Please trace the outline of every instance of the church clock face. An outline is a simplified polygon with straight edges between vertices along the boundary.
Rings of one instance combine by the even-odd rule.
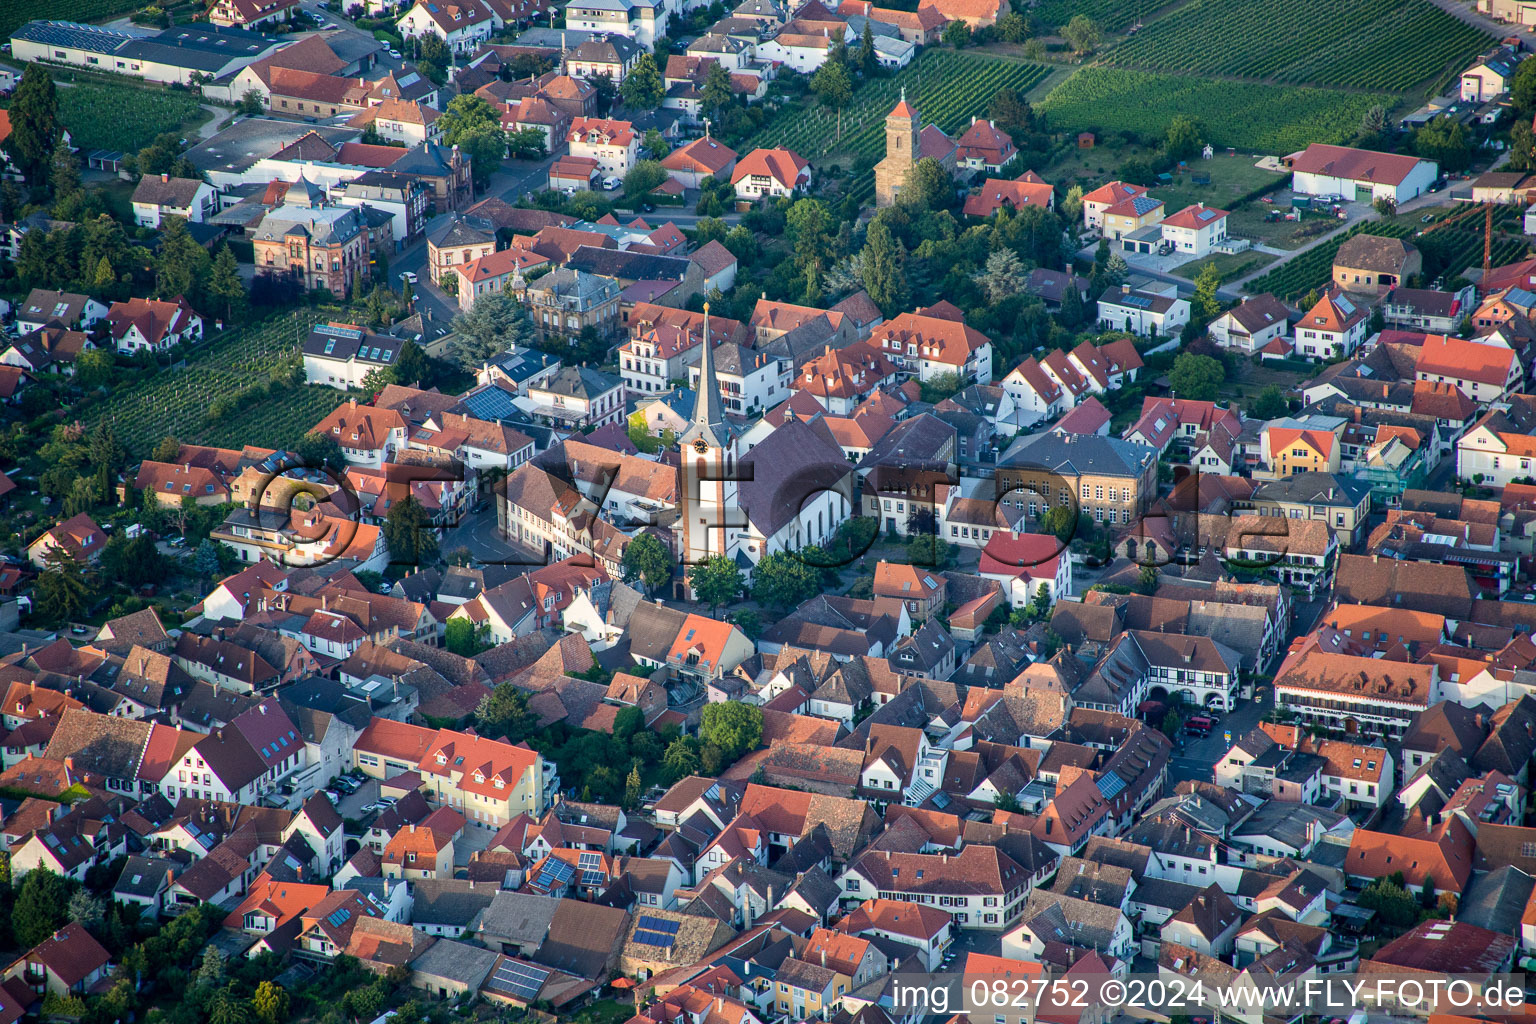
[[[709,447],[708,442],[703,438],[699,438],[692,444],[697,453],[703,454],[707,452]]]

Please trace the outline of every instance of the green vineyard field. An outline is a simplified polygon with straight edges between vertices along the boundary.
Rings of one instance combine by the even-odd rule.
[[[1023,93],[1046,78],[1052,69],[1042,65],[932,48],[895,77],[867,82],[856,92],[852,104],[842,113],[842,139],[838,142],[838,116],[834,110],[816,104],[800,116],[779,116],[748,140],[744,152],[757,147],[786,147],[813,161],[835,153],[845,153],[857,159],[877,160],[884,155],[884,118],[895,105],[904,85],[926,123],[933,123],[952,135],[967,126],[973,116],[983,115],[995,94],[1006,87]]]
[[[185,442],[238,448],[245,444],[273,448],[290,447],[347,397],[333,388],[290,383],[301,358],[302,333],[321,315],[305,309],[225,333],[188,357],[185,368],[163,371],[113,394],[108,400],[90,410],[90,422],[110,421],[123,443],[142,457],[163,437],[176,436]],[[221,417],[214,405],[222,398],[229,407]]]
[[[1087,67],[1062,83],[1038,105],[1055,129],[1076,131],[1088,129],[1134,132],[1143,137],[1159,136],[1176,114],[1193,117],[1204,126],[1207,142],[1246,151],[1280,155],[1298,150],[1313,142],[1335,143],[1344,141],[1358,126],[1364,113],[1375,103],[1391,104],[1390,97],[1325,89],[1212,80],[1105,67]]]
[[[1491,37],[1422,0],[1290,0],[1280,8],[1264,0],[1195,0],[1147,26],[1107,55],[1108,63],[1155,70],[1259,79],[1280,83],[1337,86],[1386,91],[1404,90],[1462,65],[1492,43]]]

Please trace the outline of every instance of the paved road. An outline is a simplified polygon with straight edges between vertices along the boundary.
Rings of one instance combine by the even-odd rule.
[[[1209,736],[1201,738],[1187,737],[1183,749],[1177,749],[1170,760],[1169,781],[1170,789],[1185,780],[1214,781],[1213,767],[1234,741],[1256,726],[1271,705],[1271,698],[1267,692],[1262,703],[1252,700],[1240,701],[1236,710],[1218,718],[1218,724]],[[1231,742],[1226,737],[1227,733],[1231,734]]]
[[[466,547],[476,561],[491,564],[527,564],[529,569],[545,563],[540,554],[509,542],[499,533],[495,508],[493,502],[484,512],[467,514],[456,526],[446,531],[439,545],[440,551],[447,555]]]

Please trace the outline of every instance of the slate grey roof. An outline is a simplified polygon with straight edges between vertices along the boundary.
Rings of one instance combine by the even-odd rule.
[[[1152,447],[1114,438],[1092,435],[1075,435],[1050,432],[1026,436],[1014,442],[999,461],[999,465],[1010,467],[1044,468],[1059,473],[1138,477],[1156,457],[1156,451]]]
[[[1253,499],[1320,505],[1341,508],[1353,508],[1369,497],[1371,485],[1354,477],[1340,474],[1301,472],[1276,480],[1264,481],[1254,492]]]
[[[412,924],[432,924],[469,929],[478,928],[480,916],[491,904],[499,889],[493,885],[476,885],[468,881],[453,879],[423,879],[413,883],[414,906],[412,912]]]
[[[427,977],[445,979],[466,985],[472,993],[477,991],[495,966],[500,954],[490,950],[445,938],[441,938],[409,964],[414,972]]]

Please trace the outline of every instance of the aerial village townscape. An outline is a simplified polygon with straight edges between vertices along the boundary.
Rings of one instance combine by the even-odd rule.
[[[1345,1024],[1308,1004],[1162,1010],[1097,1002],[994,1012],[913,1006],[895,987],[914,975],[1039,982],[1146,977],[1252,988],[1336,976],[1482,977],[1536,965],[1536,0],[474,0],[13,0],[0,6],[0,1020],[94,1024],[1112,1024]],[[1530,1017],[1435,1003],[1361,1007],[1348,1021],[1465,1024]]]

